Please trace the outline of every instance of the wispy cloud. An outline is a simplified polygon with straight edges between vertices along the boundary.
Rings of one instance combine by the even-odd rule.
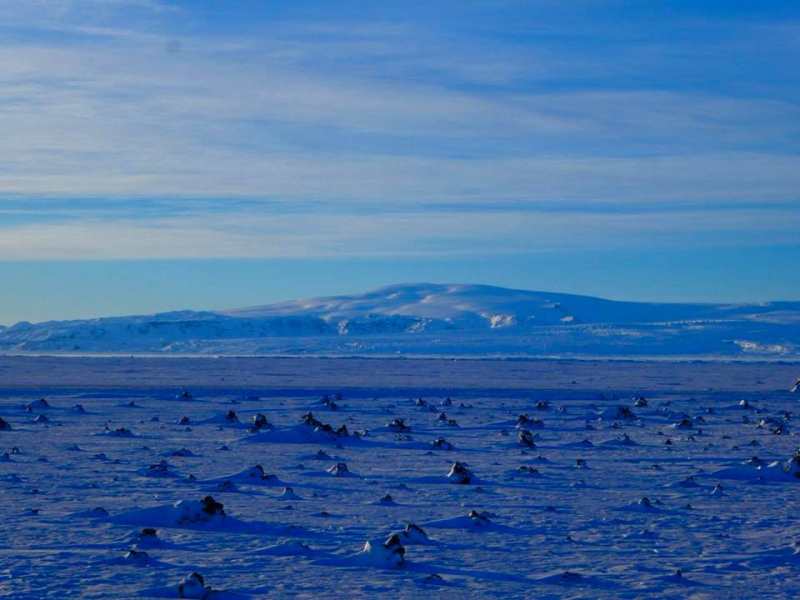
[[[386,253],[396,255],[504,250],[536,251],[566,244],[592,246],[659,237],[674,241],[685,231],[696,239],[729,243],[750,227],[786,239],[798,225],[790,210],[798,205],[800,110],[791,86],[774,77],[754,81],[759,93],[743,94],[733,82],[686,88],[675,73],[707,60],[716,65],[724,47],[739,47],[767,23],[736,24],[732,40],[701,40],[676,47],[666,34],[629,40],[624,49],[600,42],[587,21],[568,31],[554,24],[516,36],[466,35],[457,26],[441,32],[418,20],[340,22],[319,18],[256,21],[234,35],[229,27],[204,25],[192,5],[152,0],[38,0],[28,3],[0,3],[3,37],[0,47],[0,259],[105,257],[109,258],[306,256]],[[157,198],[185,207],[173,214],[150,212]],[[785,42],[771,40],[771,53],[789,47],[790,35]],[[47,202],[67,198],[72,205],[55,210]],[[752,61],[743,55],[742,69],[752,80]],[[669,205],[702,207],[708,210],[670,210]],[[20,202],[39,207],[21,216]],[[700,32],[704,24],[692,21],[684,25]],[[82,198],[96,203],[88,213]],[[612,60],[597,58],[605,50]]]
[[[548,212],[475,210],[454,215],[446,210],[384,214],[344,214],[311,212],[270,214],[262,210],[228,211],[224,214],[193,214],[136,219],[129,216],[102,217],[89,214],[47,223],[22,222],[0,231],[0,256],[13,260],[35,259],[46,260],[95,259],[99,253],[107,259],[195,258],[277,258],[354,257],[368,255],[372,257],[437,257],[561,251],[577,248],[661,248],[665,250],[691,236],[697,249],[714,244],[740,245],[789,244],[797,238],[791,230],[800,227],[800,215],[791,208],[772,208],[767,219],[763,210],[755,209],[657,211],[646,213]]]

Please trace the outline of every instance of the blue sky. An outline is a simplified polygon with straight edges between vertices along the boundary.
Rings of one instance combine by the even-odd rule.
[[[90,0],[0,2],[0,323],[186,308],[222,308],[311,295],[355,291],[398,281],[466,281],[643,300],[751,301],[800,298],[796,266],[800,257],[800,5],[790,2],[629,2],[615,1],[375,2]]]

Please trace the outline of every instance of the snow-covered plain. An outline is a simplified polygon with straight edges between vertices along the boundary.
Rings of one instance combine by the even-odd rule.
[[[770,302],[758,304],[678,304],[619,302],[583,296],[519,290],[477,285],[401,284],[359,294],[319,298],[240,309],[208,312],[184,311],[151,315],[31,324],[24,322],[0,330],[0,353],[132,353],[246,355],[316,355],[503,356],[734,357],[783,358],[800,357],[800,302]]]
[[[302,359],[60,358],[0,357],[0,506],[5,514],[0,532],[0,596],[15,598],[203,597],[208,598],[310,597],[787,598],[800,595],[800,528],[796,516],[798,490],[794,412],[799,398],[788,391],[800,371],[797,363]]]

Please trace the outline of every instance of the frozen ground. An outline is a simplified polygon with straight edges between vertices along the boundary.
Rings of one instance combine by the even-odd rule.
[[[0,502],[0,596],[19,598],[201,597],[214,598],[302,597],[789,598],[800,596],[797,505],[795,413],[798,396],[788,391],[800,373],[798,363],[726,363],[309,359],[103,359],[0,357],[0,452]],[[257,414],[269,422],[250,432]]]

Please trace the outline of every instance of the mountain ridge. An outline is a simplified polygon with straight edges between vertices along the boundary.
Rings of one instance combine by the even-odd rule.
[[[369,291],[353,294],[315,297],[299,300],[216,311],[221,314],[253,317],[267,315],[288,314],[334,314],[338,316],[348,311],[339,308],[341,304],[380,299],[394,300],[398,297],[403,300],[417,299],[416,303],[403,304],[400,310],[371,310],[380,314],[405,314],[417,316],[428,316],[430,312],[402,310],[405,306],[417,306],[424,303],[431,304],[430,298],[445,297],[450,298],[467,296],[473,301],[480,295],[494,299],[505,295],[505,305],[512,299],[517,299],[518,304],[535,300],[545,305],[549,303],[563,305],[564,301],[582,304],[590,303],[595,306],[613,307],[628,310],[638,307],[665,310],[690,308],[694,310],[733,310],[747,308],[757,311],[785,304],[790,305],[795,309],[800,309],[800,302],[776,301],[753,303],[680,303],[620,301],[585,295],[519,289],[479,284],[453,284],[405,283],[380,287]],[[424,297],[421,302],[414,295]],[[439,314],[435,318],[445,318]]]
[[[782,301],[745,304],[625,302],[579,295],[504,288],[489,285],[412,283],[392,285],[350,295],[327,296],[241,308],[206,311],[185,310],[143,315],[37,323],[22,322],[0,330],[0,351],[11,353],[42,352],[113,352],[291,354],[331,353],[335,355],[368,354],[533,355],[644,355],[671,356],[705,355],[732,356],[751,354],[780,357],[800,355],[800,302]]]

